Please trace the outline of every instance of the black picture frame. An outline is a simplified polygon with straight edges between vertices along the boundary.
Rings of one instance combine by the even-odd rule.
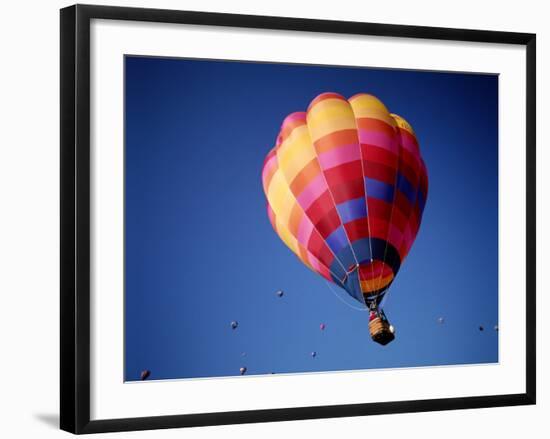
[[[62,429],[76,434],[151,429],[339,417],[535,404],[536,398],[536,206],[536,177],[535,172],[536,148],[536,34],[413,26],[213,13],[102,6],[75,5],[60,10],[60,58],[61,208],[60,362],[60,425]],[[526,236],[526,392],[518,394],[308,407],[216,413],[188,414],[120,419],[90,420],[90,97],[90,23],[92,19],[122,20],[297,31],[494,43],[521,45],[526,46],[526,157],[527,161]]]

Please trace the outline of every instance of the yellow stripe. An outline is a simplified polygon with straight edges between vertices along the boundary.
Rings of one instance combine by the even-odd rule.
[[[395,127],[395,120],[390,115],[389,111],[381,101],[372,95],[360,95],[350,100],[350,103],[356,118],[372,118],[381,120]]]
[[[307,126],[303,125],[293,130],[291,134],[283,143],[277,151],[277,157],[279,165],[287,181],[292,182],[295,177],[315,156],[315,151],[313,147]]]
[[[314,271],[308,260],[305,260],[301,257],[299,249],[299,244],[297,240],[291,233],[287,227],[280,221],[276,220],[276,229],[277,233],[281,239],[296,255],[306,266]]]
[[[294,252],[299,259],[309,268],[315,271],[308,260],[301,257],[300,248],[300,244],[295,236],[291,233],[290,222],[293,218],[296,222],[296,215],[292,215],[294,208],[299,208],[303,215],[303,209],[299,206],[295,196],[291,192],[285,173],[291,174],[301,171],[306,164],[313,158],[315,152],[309,136],[309,132],[306,125],[302,127],[295,128],[290,135],[280,147],[277,151],[277,161],[279,166],[273,174],[266,192],[267,199],[275,217],[275,225],[276,231],[280,238],[290,250]],[[306,161],[301,165],[297,165],[300,159]]]
[[[391,114],[392,117],[395,121],[398,127],[407,131],[414,136],[416,136],[412,127],[405,119],[400,116],[395,114]]]
[[[329,113],[334,111],[336,112],[341,111],[349,105],[347,101],[340,99],[328,99],[317,102],[315,105],[308,109],[307,114],[307,118],[311,117],[313,118],[317,117],[318,113],[323,112],[327,112]]]
[[[277,169],[272,178],[267,191],[267,198],[270,205],[278,220],[284,224],[288,224],[291,216],[292,209],[296,201],[288,186],[284,176],[281,170]]]
[[[314,142],[328,134],[338,131],[349,129],[356,129],[355,116],[348,102],[336,99],[329,99],[318,103],[307,112],[307,122],[311,135],[311,137]]]
[[[356,123],[354,118],[344,117],[339,118],[329,118],[325,120],[316,122],[308,122],[308,126],[310,130],[312,141],[315,142],[320,139],[329,134],[339,131],[352,129],[356,129]]]
[[[291,192],[280,168],[277,168],[273,174],[266,192],[267,200],[275,218],[274,223],[276,232],[280,238],[291,251],[295,253],[300,260],[307,266],[313,270],[308,260],[302,259],[299,249],[300,245],[296,238],[291,232],[289,226],[289,222],[292,216],[293,209],[297,204],[297,200]]]
[[[368,111],[377,110],[382,112],[389,113],[387,107],[376,97],[372,95],[366,94],[360,94],[350,99],[350,103],[354,109],[364,110]]]

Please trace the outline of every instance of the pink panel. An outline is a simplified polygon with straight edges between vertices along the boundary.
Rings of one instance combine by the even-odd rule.
[[[298,201],[301,206],[304,210],[307,210],[315,200],[325,192],[326,188],[326,183],[325,178],[323,174],[319,174],[315,179],[311,181],[298,197]]]
[[[327,169],[332,168],[341,164],[346,163],[357,160],[361,159],[361,153],[359,144],[351,144],[329,150],[328,152],[323,153],[319,155],[319,161],[323,169]]]

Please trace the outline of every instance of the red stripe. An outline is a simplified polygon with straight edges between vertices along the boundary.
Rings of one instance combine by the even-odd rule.
[[[322,263],[328,267],[330,267],[333,261],[334,256],[324,241],[319,234],[314,232],[312,233],[307,246],[308,250],[319,259]]]
[[[365,177],[374,179],[379,180],[393,186],[395,184],[397,169],[393,169],[387,166],[367,161],[363,163]]]
[[[332,92],[326,92],[319,95],[314,99],[311,102],[308,107],[308,111],[314,106],[320,102],[330,99],[337,99],[345,101],[347,101],[344,97],[339,94]]]
[[[369,220],[370,231],[371,233],[371,237],[381,239],[386,241],[388,234],[389,223],[384,219],[377,218],[371,217]]]
[[[330,234],[340,226],[341,222],[335,207],[326,214],[315,223],[316,228],[322,236],[325,240]]]
[[[401,147],[400,154],[399,169],[400,173],[406,177],[410,182],[416,186],[418,184],[420,171],[420,165],[413,155],[406,150]]]
[[[339,204],[346,201],[358,198],[364,198],[365,195],[363,179],[361,178],[339,185],[331,186],[331,192],[335,203]]]
[[[307,209],[306,213],[309,218],[313,224],[317,223],[327,212],[334,208],[334,204],[332,200],[331,196],[328,190],[327,190],[313,202],[311,206]]]
[[[354,242],[360,239],[367,238],[369,237],[369,226],[367,218],[361,218],[356,220],[349,222],[344,225],[345,230],[350,242]]]
[[[369,197],[367,198],[368,208],[368,216],[371,218],[375,218],[382,219],[386,221],[389,221],[391,213],[392,208],[392,204],[390,204],[382,200],[375,198]]]
[[[393,272],[389,265],[381,261],[376,260],[371,263],[362,264],[359,268],[361,280],[369,280],[374,279],[378,277],[385,277],[391,275]]]
[[[415,189],[418,187],[418,173],[408,165],[401,161],[400,164],[399,168],[399,172],[405,177],[406,177],[409,182]]]
[[[419,159],[418,161],[418,157],[402,147],[400,147],[400,159],[417,172],[419,171],[421,165]]]
[[[408,222],[408,211],[406,215],[400,208],[398,208],[394,203],[391,220],[391,224],[395,226],[403,233]]]
[[[419,151],[419,145],[417,140],[415,136],[412,135],[409,131],[399,128],[399,132],[402,137],[405,138],[402,140],[408,142],[412,143],[416,150]]]
[[[314,144],[316,150],[318,154],[325,152],[339,146],[359,143],[356,129],[346,129],[348,130],[343,130],[332,132],[315,141]]]
[[[325,176],[329,187],[339,184],[358,179],[362,179],[363,175],[361,160],[355,160],[355,161],[342,164],[329,169],[324,171]]]
[[[392,137],[397,134],[394,127],[379,119],[369,118],[356,118],[356,124],[358,128],[367,130],[372,131],[376,131],[383,132],[389,136]]]
[[[377,163],[395,169],[397,166],[399,158],[393,153],[385,149],[372,145],[365,144],[361,144],[361,152],[363,160],[368,162]]]
[[[413,207],[413,206],[409,201],[407,197],[400,191],[396,190],[393,203],[395,208],[396,206],[406,218],[408,218]]]

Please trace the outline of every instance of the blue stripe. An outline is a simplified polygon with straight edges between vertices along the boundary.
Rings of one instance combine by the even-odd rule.
[[[364,238],[354,241],[352,245],[353,250],[357,259],[360,264],[365,261],[370,261],[371,257],[371,240],[368,238]]]
[[[331,273],[331,277],[335,282],[337,285],[342,286],[341,281],[344,277],[345,276],[345,272],[338,261],[335,258],[329,268]]]
[[[390,266],[393,272],[394,276],[398,273],[401,262],[397,250],[390,244],[383,240],[376,238],[363,238],[353,243],[353,248],[360,265],[370,262],[370,250],[372,247],[373,259],[383,261]],[[356,264],[356,260],[351,250],[349,243],[345,248],[341,249],[338,253],[330,268],[333,273],[332,277],[338,285],[342,286],[348,293],[352,297],[362,303],[364,302],[359,280],[357,270],[349,274],[346,278],[344,285],[341,284],[341,280],[344,279],[345,273],[338,261],[338,259],[347,270]],[[382,293],[377,296],[379,301],[382,297]]]
[[[352,253],[349,243],[335,255],[342,263],[346,269],[357,263],[362,264],[370,262],[371,258],[371,249],[372,251],[372,259],[383,261],[391,267],[395,275],[399,270],[401,261],[398,252],[391,244],[384,240],[377,238],[362,238],[352,243],[353,249]]]
[[[353,199],[337,205],[337,209],[343,223],[347,223],[353,221],[357,219],[367,217],[366,204],[365,198],[361,197],[362,198]]]
[[[380,199],[389,203],[393,203],[394,197],[394,188],[393,186],[378,180],[369,178],[365,178],[365,189],[367,196],[375,198]]]
[[[350,267],[354,265],[356,265],[356,260],[354,256],[350,246],[349,243],[337,253],[335,255],[337,259],[341,262],[343,266],[346,270]]]
[[[407,178],[401,174],[398,174],[397,181],[397,187],[399,191],[403,193],[412,205],[414,205],[416,198],[416,193],[417,191]]]
[[[361,289],[358,270],[353,271],[355,272],[350,273],[346,280],[344,287],[348,294],[362,304],[364,303],[363,294]]]
[[[335,254],[336,254],[350,243],[342,226],[340,226],[330,234],[325,240],[327,244],[333,252]]]

